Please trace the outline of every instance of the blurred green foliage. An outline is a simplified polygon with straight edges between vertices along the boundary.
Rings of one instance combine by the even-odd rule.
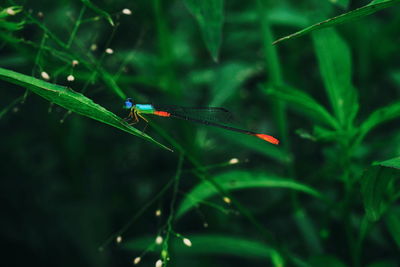
[[[399,0],[351,1],[292,1],[154,0],[133,2],[124,0],[38,1],[2,0],[0,7],[0,64],[1,196],[1,236],[4,266],[40,265],[45,266],[128,266],[140,260],[139,266],[154,266],[158,260],[169,266],[399,266],[400,210],[398,206],[400,169],[400,105]],[[155,103],[186,106],[222,106],[236,113],[235,122],[239,127],[273,135],[281,140],[277,147],[249,136],[177,120],[149,117],[149,126],[142,122],[131,127],[122,119],[128,115],[121,105],[126,97],[132,97],[136,103]]]

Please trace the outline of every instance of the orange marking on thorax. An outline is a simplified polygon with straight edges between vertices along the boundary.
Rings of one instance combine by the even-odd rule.
[[[169,112],[163,111],[154,111],[154,113],[152,114],[159,116],[165,117],[169,117],[171,114]]]
[[[255,136],[266,141],[271,143],[277,145],[279,144],[279,140],[272,136],[264,134],[255,134]]]

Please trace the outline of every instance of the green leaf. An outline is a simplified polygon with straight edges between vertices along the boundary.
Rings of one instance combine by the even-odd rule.
[[[22,29],[25,23],[26,22],[15,22],[1,21],[0,19],[0,28],[2,28],[8,31],[17,31]]]
[[[49,83],[39,79],[2,68],[0,68],[0,79],[7,81],[11,83],[25,87],[31,91],[52,102],[58,105],[74,112],[112,126],[131,134],[141,137],[158,145],[166,149],[170,150],[170,149],[156,141],[144,133],[130,126],[122,119],[113,113],[107,110],[101,106],[95,103],[90,99],[81,94],[76,92],[69,88]]]
[[[351,127],[358,110],[358,104],[357,93],[352,84],[352,67],[350,50],[347,45],[337,33],[334,29],[326,29],[324,30],[313,33],[314,44],[319,64],[319,67],[327,93],[335,115],[341,125],[348,129]]]
[[[385,107],[379,109],[375,111],[361,124],[360,129],[360,137],[361,139],[372,130],[372,129],[385,122],[391,120],[398,118],[400,118],[400,101],[397,102],[392,104]]]
[[[267,94],[271,95],[283,101],[290,103],[289,107],[294,108],[301,113],[313,120],[315,120],[323,124],[328,125],[335,129],[338,128],[338,123],[334,117],[321,105],[309,95],[302,91],[290,88],[286,86],[282,86],[280,87],[274,87],[267,90]]]
[[[400,248],[400,212],[398,208],[392,208],[385,216],[385,221],[387,228],[390,233],[391,238],[392,237],[396,244],[399,250]]]
[[[215,129],[210,129],[210,131],[213,131],[220,135],[225,139],[242,147],[247,150],[248,149],[256,152],[261,155],[274,159],[282,163],[286,164],[292,162],[292,156],[278,146],[274,146],[258,138],[252,137],[254,136],[245,135],[238,133],[230,131]]]
[[[381,161],[381,162],[374,164],[377,165],[378,165],[386,167],[400,169],[400,157],[396,157],[398,158],[393,158],[385,161]]]
[[[301,36],[313,31],[316,30],[341,24],[372,14],[380,10],[394,5],[400,3],[400,0],[376,0],[365,6],[346,13],[340,15],[326,20],[315,24],[299,31],[279,39],[272,43],[276,44],[283,41]]]
[[[287,179],[264,173],[258,172],[253,172],[242,171],[232,171],[219,174],[212,178],[213,181],[221,186],[224,190],[229,191],[253,188],[284,188],[291,189],[306,193],[316,197],[321,198],[320,193],[314,189],[306,185],[297,182],[293,180]],[[214,186],[208,181],[203,181],[188,193],[181,203],[177,211],[177,217],[181,216],[191,209],[196,205],[204,200],[219,193]]]
[[[218,55],[222,40],[222,29],[224,20],[223,9],[223,0],[184,0],[185,5],[191,13],[196,19],[202,33],[203,38],[208,49],[214,61],[218,62]]]
[[[330,2],[335,5],[340,7],[344,9],[347,9],[349,5],[349,0],[331,0]]]
[[[101,9],[95,5],[89,0],[81,0],[83,4],[84,4],[91,9],[106,19],[111,25],[112,26],[114,26],[114,23],[110,15],[105,11]]]
[[[171,246],[173,251],[180,254],[193,255],[228,255],[246,258],[259,258],[263,259],[272,258],[274,261],[274,266],[283,266],[283,260],[276,250],[265,244],[258,241],[252,240],[246,238],[221,235],[185,235],[192,242],[192,247],[189,248],[183,244],[181,239],[174,238],[171,242]],[[154,238],[148,237],[144,237],[127,241],[123,244],[123,248],[132,251],[143,251],[150,247],[154,242]],[[154,247],[151,251],[155,251]]]
[[[257,66],[236,62],[235,62],[224,65],[220,68],[214,73],[214,80],[211,84],[213,88],[214,93],[214,97],[211,101],[210,106],[220,106],[228,99],[234,95],[238,93],[240,86],[250,77],[261,70],[261,68],[257,68]]]
[[[367,217],[370,221],[377,221],[384,214],[388,207],[398,196],[397,191],[393,182],[400,177],[400,158],[395,158],[382,162],[376,163],[364,172],[361,182],[361,189],[363,197],[364,206]]]
[[[332,255],[319,255],[317,256],[312,256],[312,257],[309,262],[311,266],[315,266],[334,267],[344,267],[348,266],[344,264],[341,260],[336,257]]]

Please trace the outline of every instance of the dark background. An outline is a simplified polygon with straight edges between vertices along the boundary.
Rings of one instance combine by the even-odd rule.
[[[167,183],[175,176],[179,154],[170,152],[144,140],[80,115],[72,114],[30,92],[24,102],[18,101],[0,119],[1,146],[0,210],[2,214],[0,221],[2,266],[129,266],[140,252],[124,249],[112,242],[99,251],[102,244],[117,231]],[[80,54],[90,53],[109,73],[117,73],[127,53],[136,52],[135,57],[126,64],[117,82],[127,95],[134,97],[138,103],[158,103],[188,106],[205,106],[213,101],[218,93],[228,97],[219,104],[236,113],[236,123],[242,127],[268,133],[280,138],[279,120],[274,109],[276,100],[266,95],[260,85],[271,82],[265,61],[257,1],[225,1],[224,6],[225,20],[218,63],[213,61],[204,43],[197,23],[182,1],[120,1],[92,1],[113,16],[119,27],[113,28],[103,19],[89,21],[80,27],[71,49]],[[204,166],[225,163],[232,158],[240,159],[239,165],[214,167],[207,174],[212,175],[230,170],[263,171],[294,179],[315,188],[334,202],[343,201],[345,188],[340,179],[342,171],[337,164],[337,144],[311,141],[296,134],[297,129],[311,130],[313,122],[291,110],[285,118],[289,133],[290,151],[284,143],[276,150],[271,145],[252,138],[182,121],[154,118],[153,122],[182,146],[184,150]],[[263,227],[273,234],[280,246],[308,264],[316,266],[324,262],[354,266],[342,214],[333,207],[301,193],[294,203],[292,194],[285,189],[255,188],[232,193]],[[3,39],[0,48],[0,66],[40,78],[42,69],[51,74],[53,83],[68,85],[122,117],[128,115],[121,107],[123,102],[100,78],[85,86],[92,72],[79,65],[73,70],[76,80],[71,86],[66,80],[72,67],[45,50],[38,58],[38,47],[43,37],[43,30],[27,19],[27,11],[62,40],[67,42],[83,4],[79,1],[60,1],[15,1],[25,10],[12,19],[28,21],[23,29],[13,34],[31,42],[9,42]],[[400,25],[399,7],[395,6],[364,18],[335,28],[350,47],[353,63],[353,83],[358,89],[360,108],[357,121],[361,121],[376,109],[399,99],[400,73],[399,33]],[[310,36],[305,36],[277,45],[285,83],[307,92],[325,106],[329,107]],[[324,19],[364,5],[368,1],[351,1],[348,9],[327,2],[313,1],[264,1],[271,12],[271,28],[276,39]],[[223,234],[263,241],[258,230],[233,206],[231,214],[224,214],[205,205],[200,207],[210,227],[203,227],[204,218],[193,210],[174,224],[174,231],[186,234]],[[353,174],[359,177],[372,161],[388,159],[400,155],[400,138],[397,119],[375,129],[360,147],[350,167]],[[361,266],[399,266],[398,245],[388,231],[384,222],[377,222],[364,242]],[[122,236],[124,241],[146,236],[155,237],[167,220],[172,194],[170,189],[137,219]],[[172,266],[266,266],[266,260],[239,255],[190,255],[171,251]],[[1,81],[0,109],[4,109],[26,92],[23,88]],[[352,203],[350,214],[354,232],[360,227],[360,219],[364,211],[359,190],[359,185],[355,184],[350,196]],[[310,246],[297,216],[299,209],[305,211],[324,251],[319,251]],[[192,172],[183,171],[177,203],[199,180]],[[160,142],[174,148],[158,131],[149,126],[145,132]],[[152,266],[160,256],[159,252],[143,257],[140,266]],[[105,47],[112,47],[115,53],[100,60]],[[87,7],[83,17],[88,20],[98,15]],[[289,164],[275,154],[277,150],[293,159]],[[186,158],[182,166],[184,170],[197,168]],[[120,11],[125,8],[132,9],[132,16],[121,15]],[[295,19],[286,18],[280,10],[297,15]],[[164,213],[159,219],[153,215],[158,208]],[[50,47],[58,48],[50,38],[45,43]],[[220,198],[213,197],[209,201],[222,205]],[[98,51],[89,51],[92,43],[97,43]],[[3,1],[2,7],[11,6],[11,2]],[[330,261],[319,261],[321,254]],[[146,126],[141,122],[138,129]],[[371,265],[378,262],[384,265]]]

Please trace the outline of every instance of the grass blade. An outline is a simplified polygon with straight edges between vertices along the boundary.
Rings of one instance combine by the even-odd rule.
[[[361,125],[360,128],[360,140],[374,128],[383,123],[393,119],[400,118],[400,101],[399,101],[392,104],[374,111]]]
[[[338,123],[336,119],[321,105],[309,95],[299,90],[294,89],[287,87],[281,87],[277,88],[272,88],[267,90],[267,94],[271,95],[283,101],[290,103],[290,107],[294,108],[298,111],[304,114],[313,120],[317,120],[321,123],[328,125],[335,129],[338,128]]]
[[[222,28],[224,20],[223,9],[223,0],[185,0],[184,2],[186,6],[191,13],[195,18],[199,26],[202,33],[203,38],[208,49],[214,61],[217,62],[218,60],[218,55],[222,40]]]
[[[319,64],[319,67],[327,93],[335,115],[341,126],[347,129],[351,127],[358,110],[358,102],[357,93],[352,84],[352,66],[350,50],[347,45],[337,33],[334,29],[327,29],[313,33],[314,44]]]
[[[284,188],[291,189],[306,193],[319,198],[321,197],[320,193],[314,189],[306,185],[297,182],[293,180],[283,178],[264,173],[253,173],[245,171],[233,171],[224,173],[211,178],[217,183],[226,191],[230,191],[242,189],[257,188]],[[188,193],[186,197],[182,202],[177,211],[177,217],[179,217],[191,209],[200,202],[218,193],[213,185],[207,181],[205,181],[198,184],[192,191]]]
[[[129,133],[143,138],[164,148],[170,150],[170,149],[156,141],[144,133],[130,126],[122,119],[113,113],[107,110],[101,106],[95,103],[90,99],[81,94],[76,92],[69,88],[49,83],[39,79],[2,68],[0,68],[0,79],[7,81],[11,83],[25,87],[31,91],[52,102],[60,106],[79,114],[112,126]]]
[[[353,20],[358,19],[394,5],[400,3],[400,0],[375,0],[369,4],[360,8],[354,10],[340,15],[326,20],[315,24],[299,31],[289,35],[281,38],[273,42],[273,45],[283,41],[301,36],[313,31],[318,30],[324,28],[346,23]]]

